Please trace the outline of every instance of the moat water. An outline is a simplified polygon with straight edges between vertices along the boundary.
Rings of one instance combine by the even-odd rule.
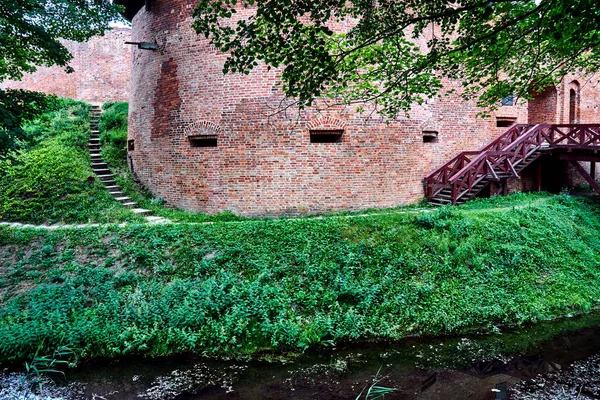
[[[494,333],[455,337],[410,339],[395,343],[375,344],[350,344],[316,350],[297,357],[270,359],[266,355],[262,361],[217,360],[187,357],[174,357],[155,359],[126,359],[82,364],[75,370],[67,371],[67,380],[57,384],[56,391],[49,385],[45,385],[46,397],[29,397],[13,388],[14,398],[81,399],[249,399],[356,399],[362,391],[362,399],[376,378],[380,382],[376,385],[394,390],[384,399],[509,399],[511,386],[544,373],[561,371],[574,362],[600,352],[600,311],[589,315],[542,323],[519,329],[499,329]],[[9,376],[6,370],[0,384]]]

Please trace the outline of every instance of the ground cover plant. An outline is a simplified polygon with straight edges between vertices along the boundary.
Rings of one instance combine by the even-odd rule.
[[[394,340],[409,336],[467,332],[473,330],[498,331],[503,324],[516,325],[589,311],[600,304],[600,205],[594,200],[542,195],[518,195],[486,208],[483,199],[474,210],[467,207],[442,208],[432,212],[339,217],[257,220],[203,224],[156,225],[138,224],[55,231],[0,228],[0,349],[0,360],[27,360],[43,341],[47,353],[62,345],[76,350],[83,358],[140,355],[156,356],[190,352],[215,355],[255,354],[266,350],[299,351],[333,343],[360,340]]]
[[[89,134],[89,104],[66,99],[59,99],[52,102],[38,118],[24,124],[22,129],[24,133],[17,143],[16,148],[0,157],[0,220],[33,223],[52,223],[59,222],[74,223],[137,221],[141,219],[124,208],[110,196],[105,187],[96,179],[92,169],[88,150]]]

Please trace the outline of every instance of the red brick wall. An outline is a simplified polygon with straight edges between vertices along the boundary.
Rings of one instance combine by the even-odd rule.
[[[528,102],[529,115],[528,124],[558,123],[557,119],[558,117],[558,96],[556,87],[552,86],[547,88],[539,93],[533,93],[534,99]]]
[[[519,124],[529,120],[526,106],[501,107],[491,119],[480,119],[476,114],[481,111],[474,102],[464,102],[457,93],[412,108],[410,119],[400,117],[388,124],[377,115],[359,115],[350,107],[335,107],[320,111],[313,109],[300,113],[292,108],[283,113],[273,113],[283,99],[275,86],[279,72],[260,67],[247,76],[221,74],[225,57],[192,30],[190,14],[197,0],[156,0],[151,12],[140,11],[133,21],[133,40],[138,41],[157,41],[159,48],[156,52],[133,50],[132,83],[129,138],[135,140],[135,150],[129,153],[131,167],[137,179],[154,194],[176,207],[212,213],[228,210],[245,215],[274,215],[341,210],[389,207],[415,202],[423,197],[422,179],[460,151],[478,149],[507,128],[496,128],[496,117],[515,117]],[[340,143],[310,143],[309,129],[345,129]],[[187,137],[201,134],[218,134],[218,147],[191,147]],[[439,131],[438,143],[422,143],[423,129]],[[446,82],[446,88],[460,90],[461,86],[455,82]]]
[[[40,67],[35,73],[25,75],[21,81],[7,81],[0,84],[2,88],[24,89],[57,95],[95,103],[102,103],[108,101],[128,101],[131,72],[131,46],[123,44],[125,41],[129,41],[131,37],[131,28],[119,28],[106,32],[105,36],[97,36],[84,43],[65,41],[65,46],[70,50],[74,57],[70,64],[76,71],[68,75],[61,67]]]

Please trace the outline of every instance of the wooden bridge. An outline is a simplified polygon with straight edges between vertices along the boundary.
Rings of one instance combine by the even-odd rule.
[[[479,151],[462,152],[424,179],[425,195],[431,203],[439,205],[448,204],[460,204],[474,197],[489,186],[490,195],[507,195],[507,180],[511,178],[519,178],[519,173],[543,154],[550,154],[558,159],[570,162],[579,173],[599,195],[600,187],[593,178],[595,174],[595,162],[600,161],[600,124],[565,124],[553,125],[547,124],[531,125],[521,124],[514,126]],[[590,174],[580,165],[579,161],[591,161]]]

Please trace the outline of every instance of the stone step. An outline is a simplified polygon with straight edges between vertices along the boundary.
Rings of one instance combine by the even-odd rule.
[[[129,197],[125,196],[121,197],[115,197],[115,201],[116,200],[120,202],[129,203],[131,199]]]
[[[152,211],[150,210],[138,208],[133,208],[132,211],[137,214],[144,215],[148,215],[152,213]]]
[[[109,175],[112,177],[111,171],[107,168],[93,168],[93,171],[98,175]]]
[[[125,202],[127,203],[122,203],[123,206],[127,208],[135,208],[133,207],[137,205],[137,203],[135,202]]]
[[[123,196],[123,193],[120,191],[109,191],[109,194],[114,197],[119,197]]]
[[[98,178],[101,180],[105,181],[110,180],[112,181],[114,178],[115,177],[111,174],[105,174],[101,175],[98,175]]]
[[[152,224],[165,223],[170,223],[171,221],[165,218],[157,216],[147,216],[145,217],[148,222]]]
[[[112,186],[107,186],[106,185],[107,189],[112,190],[119,191],[122,189],[117,185],[110,185]]]

